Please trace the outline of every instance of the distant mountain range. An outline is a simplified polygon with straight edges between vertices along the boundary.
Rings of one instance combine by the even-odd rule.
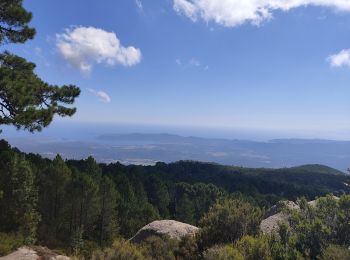
[[[243,140],[237,140],[191,137],[168,134],[151,134],[134,133],[130,134],[106,134],[96,136],[85,141],[81,140],[77,141],[60,139],[42,139],[35,136],[27,138],[8,138],[11,144],[26,152],[35,152],[47,157],[53,157],[58,153],[67,158],[80,159],[92,155],[101,162],[114,162],[119,161],[126,164],[138,164],[151,165],[159,161],[166,162],[172,162],[182,160],[190,160],[214,162],[222,164],[249,167],[263,167],[270,168],[291,167],[308,164],[323,164],[345,172],[350,165],[350,141],[339,141],[310,139],[277,139],[264,142]]]

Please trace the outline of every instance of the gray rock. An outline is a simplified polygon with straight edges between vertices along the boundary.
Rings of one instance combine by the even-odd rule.
[[[265,219],[261,222],[260,226],[260,230],[265,234],[269,234],[277,232],[280,224],[284,223],[288,224],[288,215],[282,211],[285,209],[293,209],[298,210],[299,206],[295,203],[292,201],[280,201],[279,203],[273,206],[268,210],[266,211],[265,215]]]
[[[183,237],[189,235],[193,235],[199,230],[197,227],[184,223],[172,220],[158,220],[160,221],[155,221],[145,226],[138,231],[134,237],[129,240],[135,243],[140,243],[146,239],[151,236],[168,237],[172,239],[176,239],[180,240]]]
[[[284,200],[286,201],[280,201],[275,205],[271,207],[271,208],[266,211],[264,218],[267,218],[280,212],[284,209],[299,209],[299,206],[295,203],[292,201]]]
[[[260,230],[261,230],[263,234],[269,234],[276,233],[278,230],[279,225],[284,223],[288,223],[288,215],[282,212],[280,212],[271,216],[270,216],[262,221],[260,225]]]
[[[60,255],[52,251],[45,247],[36,246],[26,247],[28,246],[23,246],[18,249],[10,254],[6,256],[2,257],[0,257],[0,260],[19,260],[17,259],[24,260],[38,260],[42,259],[53,260],[69,260],[70,258],[66,256]]]

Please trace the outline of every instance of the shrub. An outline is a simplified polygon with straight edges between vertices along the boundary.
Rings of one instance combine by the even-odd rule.
[[[199,243],[202,248],[207,248],[216,244],[220,244],[233,243],[245,235],[255,235],[259,233],[259,227],[262,217],[262,211],[257,207],[255,207],[242,199],[227,199],[222,202],[216,203],[200,221]]]
[[[217,245],[211,248],[210,248],[204,252],[203,256],[205,260],[244,260],[243,256],[242,256],[238,250],[233,247],[234,246],[229,245],[219,246]]]
[[[0,256],[3,256],[8,254],[15,250],[24,244],[24,238],[21,234],[13,233],[8,234],[4,233],[0,233]]]
[[[85,240],[80,250],[79,255],[84,257],[84,259],[91,259],[92,255],[95,251],[99,249],[99,245],[96,242],[92,241]]]
[[[142,246],[143,252],[146,257],[146,258],[160,260],[175,260],[175,252],[178,248],[179,241],[165,237],[152,236],[150,237],[149,237],[143,242],[141,246]]]
[[[114,242],[112,247],[104,250],[102,251],[96,251],[92,254],[92,258],[90,259],[97,260],[140,260],[145,259],[143,256],[142,252],[137,246],[132,244],[128,241],[121,239],[119,239]]]
[[[186,236],[182,238],[179,243],[178,248],[175,252],[175,255],[177,259],[190,259],[192,260],[201,259],[200,256],[197,243],[196,238],[195,236]]]
[[[324,249],[320,258],[322,260],[346,260],[350,259],[350,251],[348,248],[336,245],[331,245]]]
[[[237,249],[243,256],[245,260],[268,260],[272,259],[268,238],[264,236],[256,237],[249,236],[245,236],[238,241],[237,242],[235,246]]]
[[[274,234],[271,236],[269,238],[270,249],[274,259],[277,260],[298,260],[305,259],[300,251],[299,252],[296,247],[297,239],[297,235],[293,234],[288,224],[284,223],[279,225],[278,234]]]

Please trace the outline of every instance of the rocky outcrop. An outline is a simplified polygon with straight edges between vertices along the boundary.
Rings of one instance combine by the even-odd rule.
[[[45,247],[36,246],[32,246],[30,247],[22,247],[18,249],[12,253],[6,256],[2,257],[0,257],[0,260],[19,260],[17,259],[24,260],[40,260],[44,259],[47,260],[70,260],[70,258],[66,256],[60,255],[56,253]]]
[[[284,223],[288,224],[288,214],[283,211],[283,209],[290,209],[299,210],[300,208],[297,204],[292,201],[280,201],[279,203],[273,206],[268,210],[266,212],[263,220],[260,225],[260,230],[265,234],[270,234],[278,231],[278,228],[280,224]],[[318,199],[310,201],[309,200],[308,204],[313,207],[316,207],[318,200]],[[338,197],[334,196],[333,197],[335,200],[339,199]]]
[[[282,211],[285,209],[299,209],[298,205],[292,201],[280,201],[279,203],[273,206],[268,210],[266,211],[265,215],[265,219],[261,222],[260,226],[260,230],[265,234],[270,234],[276,232],[277,232],[279,225],[283,223],[288,223],[288,215]]]
[[[288,223],[288,215],[282,212],[280,212],[278,213],[273,215],[263,220],[260,225],[260,230],[261,230],[263,234],[269,234],[277,232],[278,230],[279,225],[284,223]]]
[[[310,201],[309,200],[308,204],[313,207],[316,207],[318,200],[318,199]],[[336,200],[339,200],[340,198],[336,196],[332,195],[332,198]]]
[[[299,209],[299,206],[295,203],[292,201],[280,201],[280,202],[273,206],[269,209],[267,210],[265,214],[265,218],[267,218],[274,215],[279,213],[280,212],[284,209]]]
[[[146,239],[151,236],[168,237],[172,239],[180,239],[185,236],[189,235],[193,235],[199,230],[197,227],[184,223],[172,220],[158,220],[160,221],[155,221],[145,226],[138,231],[134,237],[129,240],[135,243],[140,243]]]

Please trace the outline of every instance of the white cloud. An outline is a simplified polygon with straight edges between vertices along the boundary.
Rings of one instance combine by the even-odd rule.
[[[138,8],[138,9],[142,11],[143,9],[143,5],[141,1],[142,0],[135,0],[136,5]]]
[[[174,8],[176,12],[183,14],[190,18],[191,20],[195,21],[197,20],[197,16],[198,8],[195,4],[190,1],[186,0],[174,0]]]
[[[295,8],[307,6],[313,6],[329,8],[340,11],[350,12],[350,0],[174,0],[174,10],[179,14],[185,15],[193,21],[197,21],[198,19],[202,19],[207,22],[213,22],[228,27],[234,27],[246,23],[258,25],[267,20],[271,19],[274,11],[280,10],[285,11]]]
[[[330,63],[331,67],[349,67],[350,69],[350,49],[345,49],[336,54],[330,55],[327,59],[328,62]]]
[[[189,67],[190,66],[193,67],[197,67],[201,66],[201,64],[197,59],[193,58],[188,62]]]
[[[121,65],[126,66],[131,66],[135,65],[141,61],[141,51],[133,46],[125,47],[121,45],[120,41],[114,32],[108,32],[104,30],[92,27],[73,27],[75,28],[66,29],[64,33],[56,35],[56,45],[59,52],[66,61],[83,72],[90,72],[92,69],[94,64],[103,64],[111,66]]]
[[[100,101],[105,103],[109,103],[111,102],[111,98],[110,97],[106,92],[102,91],[97,91],[93,89],[89,88],[88,91],[96,96]]]
[[[197,68],[205,70],[208,70],[209,68],[209,66],[207,65],[202,65],[202,63],[198,60],[194,58],[189,59],[191,60],[185,61],[180,60],[179,58],[175,60],[176,64],[179,66],[187,69],[188,68]]]

